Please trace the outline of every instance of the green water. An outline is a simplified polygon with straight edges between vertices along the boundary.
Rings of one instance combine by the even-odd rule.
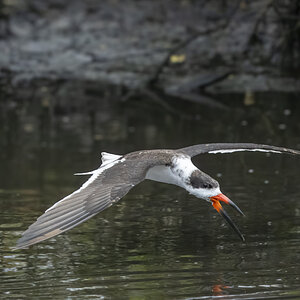
[[[85,181],[84,177],[72,176],[75,172],[92,170],[100,165],[100,152],[105,151],[120,154],[139,149],[172,148],[207,142],[258,142],[300,148],[300,103],[294,94],[266,94],[254,95],[255,102],[251,105],[244,105],[244,95],[223,95],[218,99],[230,109],[220,110],[195,104],[176,102],[158,103],[142,97],[122,104],[109,97],[92,103],[86,102],[84,93],[78,96],[84,105],[57,103],[50,93],[46,99],[38,95],[31,101],[20,101],[19,93],[14,105],[1,105],[0,133],[1,137],[0,162],[0,299],[209,299],[214,296],[223,299],[300,299],[300,190],[299,179],[300,157],[258,153],[241,153],[222,155],[205,155],[196,159],[195,164],[219,181],[223,192],[239,205],[247,217],[241,217],[228,207],[228,211],[246,237],[246,243],[241,243],[238,237],[208,203],[193,197],[178,187],[146,181],[137,186],[120,202],[69,232],[26,249],[15,251],[11,250],[22,233],[38,216],[59,199],[78,188]],[[9,99],[14,100],[15,95],[12,91]],[[97,91],[92,93],[97,99]]]

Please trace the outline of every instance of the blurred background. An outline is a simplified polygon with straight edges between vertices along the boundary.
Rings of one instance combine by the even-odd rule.
[[[51,205],[80,186],[87,178],[71,176],[75,172],[92,170],[99,167],[101,151],[122,154],[140,149],[177,148],[199,143],[218,142],[249,142],[270,144],[300,149],[300,78],[300,0],[236,1],[168,0],[164,1],[128,0],[87,1],[49,0],[0,0],[0,299],[206,299],[216,296],[226,299],[300,299],[300,211],[299,158],[274,154],[254,153],[239,153],[224,155],[205,155],[194,160],[195,164],[220,182],[222,189],[246,214],[245,218],[238,217],[233,210],[228,211],[246,237],[244,245],[211,207],[176,187],[146,181],[135,188],[119,203],[71,231],[27,249],[11,251],[23,231]]]

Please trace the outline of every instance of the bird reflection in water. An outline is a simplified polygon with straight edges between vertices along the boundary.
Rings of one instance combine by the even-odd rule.
[[[213,284],[212,290],[213,296],[220,296],[226,294],[227,294],[225,290],[224,292],[224,289],[228,289],[230,287],[222,284],[215,284],[214,286]]]

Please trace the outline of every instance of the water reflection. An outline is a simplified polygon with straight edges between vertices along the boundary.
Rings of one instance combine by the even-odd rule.
[[[221,183],[224,192],[238,204],[246,214],[246,218],[241,218],[232,211],[228,211],[246,236],[246,244],[242,243],[211,207],[176,187],[146,181],[135,188],[119,203],[71,231],[26,250],[10,251],[21,233],[49,206],[78,187],[85,179],[72,176],[74,172],[94,169],[100,162],[100,152],[125,153],[137,149],[171,147],[179,147],[200,142],[237,141],[262,142],[300,148],[298,115],[300,106],[291,95],[253,95],[255,104],[244,107],[243,97],[224,96],[218,99],[233,109],[227,112],[185,103],[168,103],[191,118],[181,117],[146,99],[137,99],[121,104],[114,100],[113,92],[102,95],[100,102],[98,91],[86,86],[75,85],[53,93],[51,87],[35,90],[33,100],[22,103],[17,101],[22,93],[11,94],[16,104],[10,107],[3,106],[0,121],[1,144],[0,161],[0,293],[3,298],[32,299],[51,298],[66,299],[203,299],[213,296],[221,296],[225,299],[284,298],[300,298],[299,275],[300,218],[298,170],[300,162],[298,158],[258,153],[208,156],[197,158],[195,162]],[[286,124],[284,130],[279,124]]]
[[[212,295],[215,296],[221,296],[225,294],[226,294],[226,289],[230,288],[229,286],[221,284],[215,284],[212,288]]]

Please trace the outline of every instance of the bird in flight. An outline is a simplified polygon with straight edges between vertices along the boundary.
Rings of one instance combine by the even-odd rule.
[[[85,173],[78,173],[74,175],[89,175],[90,177],[80,188],[56,203],[48,209],[25,231],[17,242],[16,249],[25,248],[62,233],[76,226],[117,202],[123,197],[136,185],[146,179],[176,185],[183,188],[196,197],[209,201],[219,214],[223,216],[228,223],[244,242],[244,237],[238,228],[230,218],[221,205],[222,202],[234,208],[238,213],[243,214],[236,204],[223,194],[217,181],[196,167],[192,162],[191,157],[206,153],[229,153],[241,151],[253,151],[283,153],[299,155],[300,151],[286,148],[267,145],[247,143],[213,143],[211,144],[199,144],[175,150],[163,149],[137,151],[122,155],[118,155],[102,152],[102,164],[98,169]]]

